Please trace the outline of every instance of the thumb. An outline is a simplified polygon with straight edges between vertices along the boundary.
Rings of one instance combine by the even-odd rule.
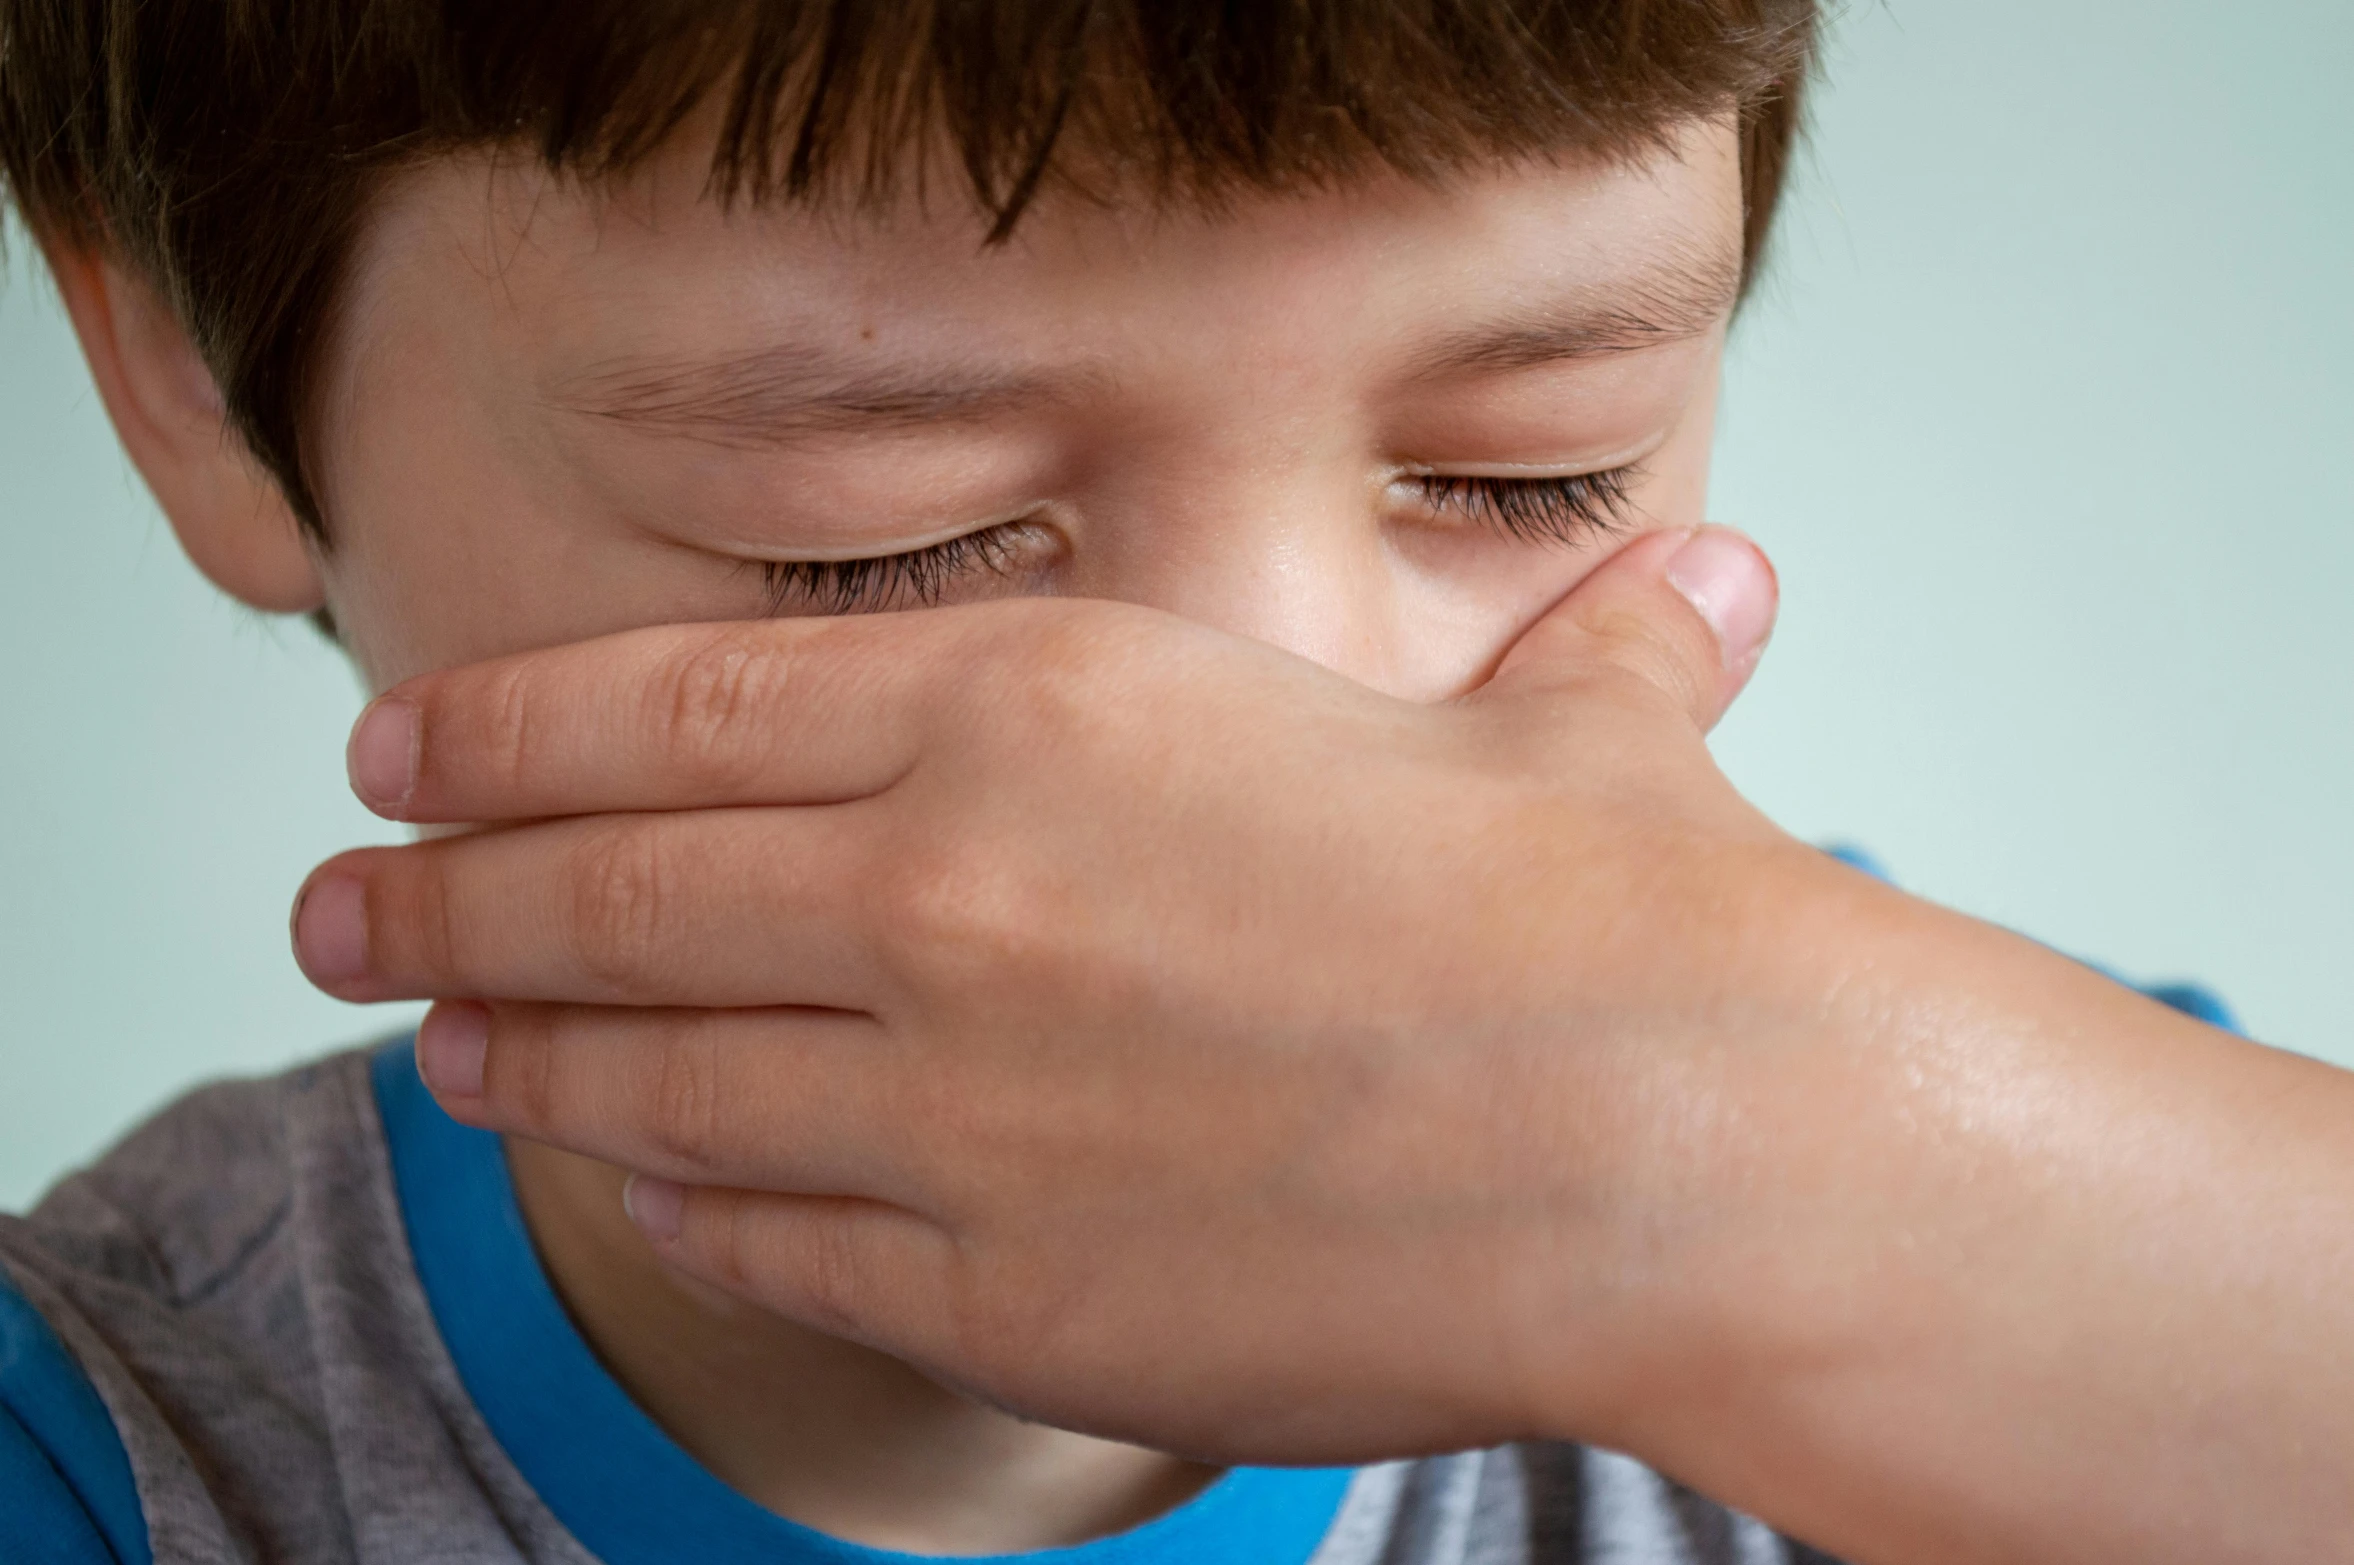
[[[1712,727],[1749,680],[1769,638],[1778,605],[1778,583],[1772,566],[1754,542],[1731,528],[1710,526],[1652,534],[1627,546],[1589,575],[1520,637],[1503,659],[1486,691],[1499,695],[1588,684],[1598,668],[1637,678],[1681,706],[1700,730]]]

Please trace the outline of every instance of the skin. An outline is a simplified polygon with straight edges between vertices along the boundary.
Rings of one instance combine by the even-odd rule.
[[[1899,896],[1791,841],[1734,794],[1700,740],[1763,646],[1773,589],[1755,550],[1698,522],[1725,299],[1706,297],[1740,216],[1729,132],[1701,126],[1647,168],[1554,167],[1249,203],[1219,218],[1051,204],[994,253],[963,214],[718,213],[690,146],[610,192],[457,160],[394,183],[361,245],[320,419],[332,553],[308,551],[230,443],[169,317],[103,257],[53,257],[116,423],[198,564],[246,600],[289,610],[328,600],[378,701],[353,738],[354,786],[395,819],[504,828],[339,857],[306,886],[295,929],[306,972],[348,999],[437,996],[420,1063],[453,1114],[503,1131],[533,1234],[567,1303],[633,1394],[725,1479],[786,1513],[859,1540],[950,1552],[1067,1542],[1151,1514],[1228,1460],[1348,1460],[1532,1436],[1613,1444],[1856,1561],[2324,1558],[2353,1536],[2354,1385],[2315,1344],[2345,1340],[2354,1092],[2343,1075],[2192,1024],[2028,942]],[[754,560],[884,551],[1010,516],[1029,519],[1019,570],[963,580],[938,612],[765,622]],[[1573,474],[1640,458],[1630,526],[1577,548],[1508,540],[1419,502],[1413,470]],[[697,399],[692,361],[772,343],[794,351],[792,385]],[[1531,323],[1568,348],[1631,309],[1671,317],[1640,344],[1530,361]],[[847,364],[864,417],[796,411],[812,350]],[[966,379],[954,417],[876,418],[911,399],[909,361]],[[1445,348],[1502,320],[1520,332],[1440,374]]]

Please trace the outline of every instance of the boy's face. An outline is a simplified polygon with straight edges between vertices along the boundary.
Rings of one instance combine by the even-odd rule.
[[[318,491],[336,541],[320,568],[341,632],[377,689],[426,669],[652,623],[1043,592],[1133,600],[1281,645],[1397,695],[1435,699],[1475,685],[1523,628],[1630,535],[1701,520],[1717,370],[1741,252],[1741,195],[1733,131],[1712,123],[1640,166],[1532,167],[1426,187],[1395,181],[1300,197],[1245,197],[1220,214],[1043,200],[998,249],[960,199],[907,200],[881,216],[722,205],[704,196],[705,152],[684,146],[620,188],[592,193],[490,158],[439,161],[388,186],[355,254],[317,418]],[[948,548],[865,571],[838,562]]]

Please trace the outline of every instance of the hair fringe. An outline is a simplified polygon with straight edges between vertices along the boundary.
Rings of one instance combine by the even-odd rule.
[[[478,146],[509,147],[584,181],[621,176],[706,113],[716,122],[709,188],[722,200],[885,203],[951,170],[1002,242],[1045,191],[1217,205],[1248,191],[1332,187],[1381,169],[1433,181],[1472,164],[1564,155],[1630,156],[1663,143],[1679,122],[1722,112],[1740,117],[1751,276],[1762,253],[1797,131],[1819,23],[1817,0],[74,0],[0,0],[0,182],[36,232],[68,244],[105,245],[150,276],[179,312],[220,384],[233,421],[312,533],[326,538],[303,454],[311,385],[351,239],[378,182],[413,159]]]

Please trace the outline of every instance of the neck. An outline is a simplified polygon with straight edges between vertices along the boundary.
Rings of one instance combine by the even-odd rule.
[[[622,1170],[544,1146],[510,1139],[506,1149],[516,1193],[543,1265],[569,1313],[608,1369],[652,1418],[720,1479],[763,1506],[834,1537],[873,1547],[932,1554],[1005,1553],[1068,1545],[1127,1529],[1184,1501],[1215,1477],[1214,1470],[1146,1450],[1032,1424],[954,1393],[889,1356],[794,1324],[661,1267],[622,1210]]]

